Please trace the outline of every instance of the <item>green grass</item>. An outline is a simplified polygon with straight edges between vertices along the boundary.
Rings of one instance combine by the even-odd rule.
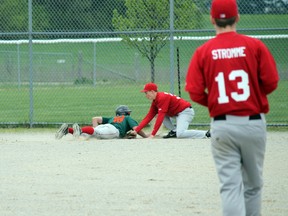
[[[34,79],[41,84],[38,78],[48,82],[57,82],[56,86],[34,84],[33,93],[33,122],[52,124],[66,122],[90,123],[92,116],[112,116],[117,105],[126,104],[133,110],[132,115],[139,122],[149,110],[150,102],[139,92],[145,82],[150,81],[150,65],[148,59],[139,56],[139,73],[142,77],[136,82],[129,80],[99,69],[99,76],[96,87],[85,85],[62,85],[63,80],[73,84],[77,78],[77,72],[79,64],[79,55],[83,57],[83,69],[84,77],[92,75],[94,47],[92,43],[62,43],[58,44],[33,44],[34,57],[33,61],[34,69]],[[0,44],[0,63],[1,67],[0,88],[0,105],[1,123],[30,123],[30,99],[29,86],[25,85],[29,80],[29,60],[27,44],[19,46],[21,58],[21,78],[23,82],[19,88],[17,84],[17,59],[16,54],[18,46],[11,44]],[[288,63],[287,59],[288,53],[288,39],[265,39],[264,41],[274,55],[282,80],[277,91],[269,96],[271,110],[267,117],[268,123],[288,123],[287,109],[288,105],[287,95],[288,89]],[[138,50],[128,47],[124,42],[107,42],[96,44],[97,65],[110,70],[118,72],[132,78],[135,74],[135,54]],[[238,25],[238,29],[257,28],[287,28],[288,14],[274,15],[241,15],[241,20]],[[156,61],[156,81],[162,91],[170,92],[170,76],[169,72],[170,58],[169,41],[158,55]],[[173,43],[180,51],[181,80],[182,88],[182,97],[190,101],[189,97],[183,89],[183,85],[188,64],[195,49],[206,41],[186,41],[178,40]],[[192,104],[197,114],[193,123],[209,123],[210,119],[206,108],[194,103]],[[61,71],[60,66],[54,63],[62,52],[69,66]],[[248,34],[288,34],[287,31],[244,31]],[[209,19],[209,15],[205,15],[204,29],[213,29]],[[185,35],[195,36],[215,35],[211,32],[191,33]],[[174,92],[178,92],[177,87],[177,78],[175,74]],[[49,55],[43,57],[38,53],[45,53]],[[55,58],[51,53],[57,54]],[[176,58],[175,60],[175,71],[176,69]]]
[[[76,80],[66,74],[67,73],[75,75],[78,71],[79,65],[79,59],[83,58],[82,67],[83,72],[86,77],[90,76],[93,69],[94,45],[91,43],[61,43],[57,44],[33,44],[34,59],[33,60],[36,74],[34,79],[50,80],[55,81],[48,76],[54,73],[58,73],[54,76],[60,77],[62,81],[73,82]],[[125,43],[121,42],[96,43],[96,65],[106,69],[106,70],[98,69],[102,74],[107,74],[107,70],[113,71],[124,73],[128,76],[133,76],[136,66],[135,53],[140,53],[134,48],[128,47]],[[257,28],[265,29],[266,28],[287,28],[288,14],[275,15],[267,14],[261,15],[241,15],[241,22],[239,22],[238,29]],[[17,46],[14,44],[0,44],[0,65],[2,65],[2,75],[0,78],[0,82],[10,82],[17,79]],[[288,39],[262,39],[271,51],[274,56],[279,68],[280,73],[287,73],[288,64],[287,60],[288,52]],[[182,71],[186,71],[191,56],[196,48],[206,41],[186,41],[178,40],[174,42],[175,48],[175,57],[176,55],[176,46],[180,51],[180,63]],[[158,76],[158,80],[167,77],[166,72],[169,71],[170,59],[170,51],[169,40],[166,45],[160,52],[156,59],[155,65]],[[29,77],[29,72],[27,69],[29,66],[29,58],[28,52],[29,48],[27,44],[19,45],[20,55],[21,77],[27,81]],[[150,62],[144,57],[139,56],[138,62],[140,66],[140,74],[149,73],[150,67]],[[240,32],[251,35],[274,34],[288,34],[288,30],[284,31],[259,31],[246,31]],[[209,35],[214,36],[214,31],[209,33],[205,32],[195,33],[182,33],[179,35],[200,36]],[[209,15],[204,15],[204,24],[203,29],[213,29],[209,19]],[[66,67],[55,62],[60,58],[66,58]],[[149,78],[149,74],[141,80]],[[166,78],[165,82],[170,81]]]
[[[126,104],[133,110],[132,115],[139,122],[146,114],[150,106],[150,101],[145,98],[144,94],[139,92],[143,86],[142,84],[124,84],[114,85],[108,91],[105,85],[95,87],[87,86],[35,86],[33,96],[34,106],[33,121],[39,123],[52,124],[58,124],[64,122],[72,123],[77,122],[81,124],[90,124],[92,116],[113,116],[115,108],[119,105]],[[2,102],[0,109],[2,123],[8,122],[29,123],[29,100],[30,96],[28,86],[20,88],[10,86],[9,88],[0,88],[0,99]],[[288,92],[288,81],[281,81],[278,90],[269,96],[271,112],[267,115],[267,123],[288,123],[288,115],[287,113],[288,101],[284,94]],[[193,123],[208,124],[210,120],[207,109],[195,103],[192,103],[196,112],[196,116]],[[159,90],[169,91],[169,84],[159,84]],[[183,91],[182,97],[190,101],[187,93]]]

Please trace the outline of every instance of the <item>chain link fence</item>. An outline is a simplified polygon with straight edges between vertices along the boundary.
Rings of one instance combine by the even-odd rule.
[[[146,82],[153,81],[159,85],[159,90],[177,94],[190,101],[188,94],[184,90],[185,78],[187,67],[195,49],[216,34],[209,19],[210,1],[198,0],[107,0],[100,1],[88,0],[44,0],[24,1],[6,0],[0,6],[1,23],[0,44],[0,97],[2,104],[0,108],[2,125],[6,126],[25,125],[29,127],[37,126],[57,125],[65,122],[69,123],[90,124],[92,116],[112,116],[116,107],[121,104],[126,104],[133,110],[132,115],[136,120],[140,121],[148,110],[150,103],[140,92]],[[288,80],[288,29],[287,25],[288,15],[288,0],[238,0],[239,10],[241,16],[237,28],[239,33],[247,34],[260,39],[269,47],[275,58],[281,79],[278,90],[269,96],[271,110],[267,117],[268,125],[288,126],[287,100]],[[193,125],[209,125],[210,120],[207,109],[192,102],[196,115]]]

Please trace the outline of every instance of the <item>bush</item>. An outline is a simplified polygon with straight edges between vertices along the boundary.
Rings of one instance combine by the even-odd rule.
[[[85,77],[80,77],[82,78],[77,78],[74,82],[75,85],[82,85],[89,84],[89,85],[93,84],[93,80]]]

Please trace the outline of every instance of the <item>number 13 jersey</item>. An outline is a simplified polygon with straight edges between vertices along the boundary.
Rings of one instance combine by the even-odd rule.
[[[262,113],[267,113],[269,110],[267,95],[277,88],[279,78],[275,61],[269,50],[260,40],[233,32],[226,32],[218,35],[197,48],[191,60],[187,73],[185,90],[189,92],[190,98],[194,101],[208,107],[211,117],[226,114],[244,116]]]

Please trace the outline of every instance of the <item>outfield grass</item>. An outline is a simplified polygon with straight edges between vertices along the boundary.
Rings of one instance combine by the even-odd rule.
[[[96,63],[97,69],[101,77],[104,73],[107,77],[107,71],[118,72],[132,78],[135,74],[135,68],[138,67],[141,81],[145,81],[149,80],[150,63],[147,58],[140,56],[139,52],[134,48],[129,47],[123,42],[107,42],[98,44],[86,43],[33,44],[34,57],[33,62],[35,74],[34,78],[36,82],[46,82],[61,81],[74,82],[80,67],[85,77],[92,77],[93,64]],[[27,44],[22,44],[18,46],[15,44],[0,44],[0,68],[3,74],[0,78],[0,82],[13,82],[17,81],[18,72],[21,71],[21,80],[29,82],[29,56],[28,54],[29,48]],[[238,26],[238,29],[249,29],[256,28],[260,30],[246,31],[239,31],[249,35],[283,34],[288,34],[287,26],[288,14],[283,14],[279,15],[263,14],[261,15],[241,15],[241,21]],[[279,67],[280,74],[287,78],[288,63],[287,59],[288,53],[288,39],[262,39],[272,52]],[[175,59],[176,57],[176,48],[180,49],[180,64],[183,77],[191,56],[196,48],[205,42],[204,40],[198,41],[190,41],[174,40],[175,50]],[[157,79],[166,82],[170,81],[167,73],[170,69],[170,48],[168,40],[166,46],[162,48],[156,59],[155,64]],[[179,35],[200,36],[208,35],[214,36],[214,32],[185,33]],[[203,29],[213,29],[209,19],[209,15],[205,15]],[[261,29],[282,28],[286,28],[286,31],[281,30],[273,31],[269,30],[265,31],[261,31]],[[65,64],[58,64],[57,61],[65,59]],[[96,55],[96,62],[93,61]],[[176,66],[176,58],[175,60],[175,68]],[[17,67],[20,66],[20,71]]]
[[[49,85],[40,85],[34,84],[32,98],[27,84],[30,78],[29,71],[28,45],[19,45],[21,59],[17,63],[17,44],[0,44],[0,67],[1,71],[0,84],[0,93],[1,105],[0,109],[1,123],[30,123],[30,99],[33,98],[33,122],[52,124],[66,122],[91,123],[91,117],[96,115],[107,116],[112,116],[117,105],[126,103],[133,111],[133,117],[139,121],[143,118],[149,108],[150,102],[139,92],[145,82],[150,81],[150,62],[145,58],[140,56],[135,60],[137,50],[128,46],[122,42],[107,42],[103,43],[97,43],[95,47],[90,43],[33,44],[33,51],[34,81],[40,83],[44,81]],[[288,77],[288,63],[287,59],[288,53],[288,39],[265,39],[264,41],[271,51],[275,58],[281,78],[281,82],[277,91],[269,96],[271,111],[267,116],[268,123],[288,123],[287,107]],[[241,15],[241,20],[237,29],[258,28],[287,28],[288,14],[281,15]],[[170,48],[168,42],[158,55],[155,63],[156,75],[156,80],[160,90],[170,92]],[[187,94],[183,89],[183,85],[188,64],[195,49],[206,41],[188,41],[178,40],[174,41],[176,57],[176,46],[180,51],[180,57],[182,93],[183,98],[190,100]],[[97,83],[96,87],[85,85],[72,85],[79,73],[79,58],[82,58],[81,65],[84,76],[92,76],[95,49],[96,50],[97,76]],[[195,123],[209,123],[208,109],[193,103],[196,112]],[[67,57],[66,62],[68,66],[61,71],[59,66],[56,62],[60,53]],[[274,32],[260,31],[243,32],[250,34],[283,34],[288,32],[280,30]],[[194,36],[214,35],[213,31],[209,32],[191,33],[185,35]],[[205,15],[204,29],[212,29],[208,15]],[[17,86],[18,71],[17,64],[21,65],[21,85]],[[128,79],[130,77],[134,80],[136,66],[139,71],[139,79],[135,82]],[[177,77],[175,73],[175,87],[174,92],[178,92],[177,86]],[[116,74],[125,74],[126,78],[121,77]],[[55,81],[56,85],[52,86],[48,83]],[[67,81],[70,85],[60,84]],[[175,60],[175,72],[176,70],[176,58]],[[101,67],[107,69],[101,71]]]
[[[94,52],[92,43],[63,43],[59,44],[36,44],[32,46],[35,53],[33,61],[34,71],[34,78],[35,82],[74,82],[78,75],[80,66],[84,77],[92,78]],[[136,70],[138,70],[138,81],[144,82],[150,79],[150,63],[147,58],[140,56],[137,50],[128,46],[123,42],[108,42],[104,43],[97,43],[96,48],[96,59],[97,81],[105,81],[108,79],[122,79],[122,77],[111,77],[117,73],[136,79]],[[288,38],[284,39],[263,39],[264,43],[269,47],[277,63],[281,77],[288,79],[287,71],[288,69],[288,60],[287,62],[288,50],[284,48],[288,46]],[[181,74],[184,78],[191,57],[197,47],[204,43],[204,40],[198,41],[178,40],[174,42],[175,48],[175,71],[177,66],[176,61],[176,48],[179,48],[180,54],[180,58],[179,62],[181,69]],[[166,82],[170,82],[169,70],[170,72],[170,52],[169,41],[162,49],[155,60],[156,81]],[[18,75],[17,58],[16,50],[12,57],[7,60],[7,53],[0,54],[0,67],[3,74],[0,78],[0,82],[17,82]],[[22,53],[19,65],[20,65],[21,78],[23,82],[29,82],[29,64],[28,53],[25,54],[25,47],[20,48]],[[17,45],[0,45],[0,49],[8,50],[10,49],[15,50]],[[57,61],[63,59],[65,60],[65,64],[58,64]],[[54,53],[62,53],[68,53],[60,57]],[[52,53],[48,56],[43,53]],[[81,62],[80,60],[79,53],[81,53]]]
[[[107,91],[107,86],[90,87],[90,86],[39,86],[34,87],[33,99],[34,103],[33,121],[38,123],[53,124],[58,124],[64,122],[72,123],[77,122],[81,124],[90,124],[92,116],[113,116],[115,108],[121,104],[127,104],[133,110],[132,115],[139,122],[145,115],[150,107],[150,103],[140,91],[143,85],[137,84],[115,85]],[[30,96],[28,86],[20,88],[10,86],[9,88],[0,88],[0,100],[3,102],[0,108],[1,118],[1,123],[10,122],[29,123],[29,100]],[[281,81],[278,90],[269,96],[271,110],[267,117],[267,123],[288,123],[288,112],[287,114],[288,100],[283,93],[288,91],[288,81]],[[194,123],[208,124],[210,120],[207,109],[193,102],[193,106],[196,112]],[[169,85],[160,84],[159,89],[165,91],[169,90]],[[183,91],[181,96],[190,101],[187,93]]]

